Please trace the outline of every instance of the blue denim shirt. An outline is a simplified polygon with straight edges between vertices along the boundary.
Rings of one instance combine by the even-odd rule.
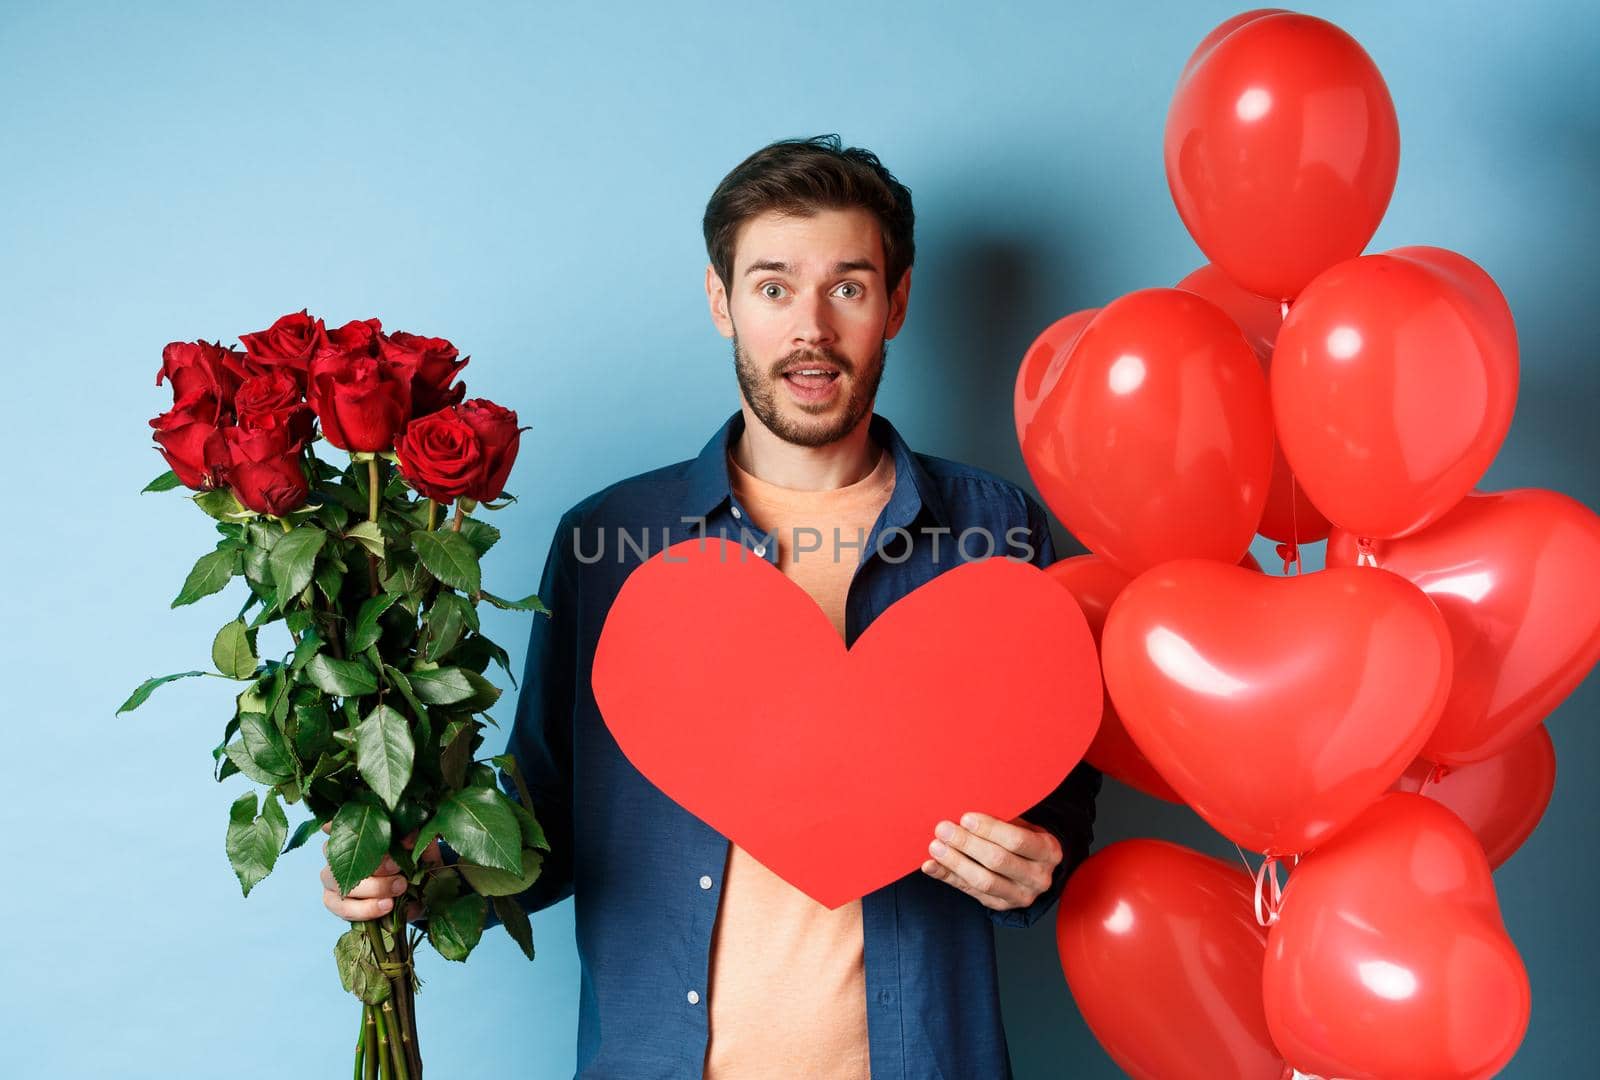
[[[637,541],[648,531],[644,557],[700,534],[725,536],[775,564],[779,552],[732,497],[725,456],[745,425],[737,411],[693,458],[620,481],[582,500],[562,516],[544,568],[539,595],[553,614],[534,618],[509,747],[525,777],[552,849],[537,883],[517,899],[530,912],[573,896],[581,978],[576,1076],[640,1080],[701,1077],[708,1039],[707,992],[709,954],[730,841],[666,797],[626,760],[602,719],[590,686],[592,658],[610,603],[641,557],[632,545],[618,545],[618,529]],[[984,1080],[1012,1075],[1000,1011],[993,927],[1031,925],[1057,900],[1068,873],[1087,856],[1100,773],[1083,763],[1025,818],[1059,837],[1065,855],[1048,891],[1028,908],[999,912],[918,870],[862,898],[871,1074],[875,1080]],[[1056,558],[1046,517],[1038,502],[1014,485],[986,471],[911,451],[887,419],[873,415],[871,437],[894,454],[896,485],[868,539],[846,595],[846,645],[897,599],[963,560],[989,554],[978,534],[958,548],[961,531],[979,527],[995,538],[996,555],[1007,554],[1007,529],[1025,530],[1039,567]],[[977,737],[1006,738],[1005,717],[972,717]],[[705,707],[739,709],[708,687]],[[774,1023],[805,1022],[772,1002]]]

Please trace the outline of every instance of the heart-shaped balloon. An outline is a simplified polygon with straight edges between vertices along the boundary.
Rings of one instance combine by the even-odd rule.
[[[1272,424],[1265,377],[1240,330],[1215,304],[1177,289],[1146,289],[1123,296],[1101,309],[1081,332],[1053,389],[1039,407],[1022,443],[1023,457],[1044,499],[1075,538],[1131,575],[1174,557],[1189,556],[1236,562],[1247,549],[1260,518],[1271,468]]]
[[[1441,719],[1421,753],[1430,760],[1456,766],[1485,760],[1509,748],[1557,707],[1600,660],[1600,516],[1566,495],[1538,489],[1519,489],[1498,493],[1471,493],[1434,526],[1400,540],[1373,542],[1372,553],[1379,565],[1408,579],[1429,595],[1450,628],[1456,664],[1455,678]],[[1354,565],[1360,556],[1357,537],[1338,529],[1329,538],[1328,566]]]
[[[1181,798],[1146,759],[1126,731],[1108,695],[1105,696],[1099,728],[1084,757],[1089,763],[1115,779],[1157,798],[1180,804]],[[1070,591],[1082,610],[1098,647],[1107,614],[1116,598],[1131,579],[1102,558],[1091,554],[1059,560],[1046,568],[1047,574]]]
[[[1284,317],[1282,304],[1251,293],[1231,280],[1216,266],[1208,264],[1185,277],[1176,287],[1203,297],[1218,306],[1238,325],[1261,364],[1264,373],[1268,372],[1276,337]],[[1325,539],[1331,527],[1327,519],[1317,510],[1293,476],[1282,450],[1274,438],[1272,468],[1265,505],[1256,532],[1281,543],[1306,544]]]
[[[1014,416],[1019,446],[1025,441],[1027,431],[1042,401],[1049,395],[1064,369],[1072,348],[1083,330],[1099,309],[1089,309],[1068,315],[1054,322],[1039,335],[1026,352],[1019,368],[1014,390]]]
[[[918,869],[935,823],[974,810],[1005,819],[1016,817],[1051,793],[1083,756],[1098,723],[1102,692],[1093,638],[1074,599],[1033,565],[1005,557],[960,564],[902,597],[876,618],[848,649],[820,606],[777,568],[719,537],[682,541],[640,564],[624,582],[608,613],[595,652],[591,685],[604,720],[628,760],[661,791],[797,888],[833,909]]]
[[[1525,968],[1503,925],[1487,859],[1472,832],[1454,813],[1434,801],[1406,792],[1385,795],[1335,838],[1302,860],[1290,875],[1277,920],[1270,930],[1262,984],[1266,1014],[1273,1040],[1289,1062],[1302,1071],[1330,1077],[1459,1080],[1492,1077],[1509,1061],[1523,1038],[1529,1018],[1530,990]]]
[[[1056,940],[1063,972],[1085,1022],[1116,1063],[1132,1077],[1151,1080],[1282,1079],[1287,1070],[1267,1031],[1261,988],[1267,934],[1254,919],[1252,880],[1235,868],[1178,845],[1150,838],[1115,842],[1089,858],[1069,877],[1056,920]]]
[[[1342,569],[1278,578],[1207,560],[1177,560],[1155,568],[1129,583],[1108,614],[1101,643],[1105,682],[1122,720],[1140,750],[1184,800],[1225,836],[1248,848],[1276,856],[1306,852],[1333,835],[1392,785],[1414,758],[1436,721],[1448,690],[1451,668],[1448,631],[1438,611],[1418,589],[1399,576],[1371,568]]]
[[[1472,489],[1493,459],[1509,427],[1517,394],[1518,354],[1514,323],[1504,298],[1489,275],[1465,257],[1440,248],[1410,247],[1344,261],[1320,274],[1294,302],[1279,333],[1271,368],[1271,391],[1278,438],[1288,462],[1318,509],[1337,525],[1359,537],[1396,538],[1415,533],[1442,517]]]
[[[1450,808],[1471,828],[1484,848],[1492,869],[1498,869],[1534,831],[1549,804],[1555,780],[1556,755],[1546,727],[1538,725],[1506,750],[1484,761],[1455,767],[1443,767],[1419,758],[1395,785],[1395,790],[1421,794]]]

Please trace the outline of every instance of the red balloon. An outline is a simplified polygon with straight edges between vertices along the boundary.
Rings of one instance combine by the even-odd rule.
[[[1041,403],[1058,381],[1072,348],[1084,328],[1100,309],[1086,309],[1066,316],[1047,327],[1028,349],[1019,368],[1014,391],[1014,413],[1019,445],[1025,440],[1027,431]]]
[[[1176,803],[1183,802],[1137,748],[1118,717],[1107,694],[1098,731],[1084,757],[1089,763],[1117,780],[1157,798]],[[1107,612],[1118,595],[1131,579],[1099,556],[1083,555],[1057,561],[1046,568],[1048,574],[1072,593],[1083,612],[1098,649]]]
[[[1493,1076],[1511,1058],[1527,1031],[1531,991],[1521,958],[1505,932],[1485,853],[1462,820],[1437,802],[1408,793],[1387,794],[1329,843],[1304,859],[1290,874],[1277,921],[1270,930],[1263,982],[1266,1015],[1274,1042],[1294,1068],[1326,1077],[1458,1080]]]
[[[1470,491],[1492,461],[1509,427],[1517,395],[1517,342],[1510,310],[1491,278],[1472,261],[1444,249],[1413,247],[1349,260],[1320,275],[1293,304],[1281,330],[1272,362],[1271,387],[1278,439],[1289,462],[1314,504],[1338,526],[1361,537],[1398,538],[1418,531],[1444,515]]]
[[[1164,155],[1167,180],[1180,216],[1205,255],[1246,289],[1272,299],[1292,299],[1323,269],[1360,254],[1379,223],[1391,197],[1399,160],[1398,126],[1391,97],[1379,71],[1360,44],[1334,24],[1302,14],[1264,9],[1235,17],[1214,30],[1192,56],[1178,84],[1165,122]]]
[[[1499,755],[1482,762],[1446,769],[1443,778],[1432,778],[1439,766],[1419,758],[1396,785],[1396,790],[1422,794],[1450,808],[1471,828],[1485,850],[1492,869],[1498,869],[1535,830],[1550,800],[1555,780],[1556,759],[1553,745],[1545,727],[1540,724]]]
[[[1438,611],[1418,589],[1399,576],[1370,568],[1329,570],[1290,577],[1273,577],[1214,562],[1181,559],[1151,570],[1127,585],[1109,612],[1101,643],[1104,678],[1123,723],[1142,752],[1185,801],[1222,834],[1248,848],[1275,856],[1306,852],[1332,836],[1393,784],[1415,757],[1439,716],[1450,682],[1449,634]]]
[[[1260,985],[1267,933],[1254,920],[1252,880],[1216,859],[1164,841],[1135,838],[1110,845],[1081,864],[1067,881],[1056,923],[1056,939],[1063,972],[1085,1021],[1111,1057],[1130,1076],[1152,1080],[1214,1080],[1219,1077],[1279,1080],[1288,1073],[1267,1032]]]
[[[1177,288],[1200,295],[1220,307],[1240,328],[1262,365],[1264,373],[1268,371],[1276,337],[1283,320],[1282,304],[1251,293],[1235,283],[1216,267],[1209,264],[1195,271],[1178,283]],[[1315,507],[1294,478],[1280,447],[1274,437],[1272,468],[1265,506],[1256,530],[1259,534],[1283,543],[1305,544],[1323,540],[1332,526]]]
[[[1457,671],[1441,720],[1421,752],[1429,760],[1456,766],[1486,760],[1508,749],[1557,707],[1600,660],[1600,517],[1574,499],[1542,489],[1520,489],[1499,493],[1471,493],[1433,526],[1400,540],[1372,542],[1372,552],[1379,565],[1412,581],[1434,601],[1450,629]],[[1335,531],[1328,545],[1329,566],[1354,566],[1359,555],[1357,539],[1347,532]]]
[[[1172,289],[1146,289],[1123,296],[1102,309],[1083,330],[1056,385],[1039,408],[1022,444],[1023,457],[1045,501],[1078,540],[1131,575],[1175,557],[1192,556],[1236,562],[1247,549],[1260,516],[1271,466],[1272,422],[1265,378],[1238,328],[1214,305],[1190,293]]]

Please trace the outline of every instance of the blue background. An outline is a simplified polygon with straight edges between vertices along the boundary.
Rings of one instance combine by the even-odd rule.
[[[531,592],[558,513],[606,482],[693,454],[737,403],[728,350],[705,313],[699,216],[725,170],[772,138],[831,131],[874,150],[915,191],[920,245],[907,329],[893,345],[878,405],[916,447],[1026,480],[1008,413],[1015,365],[1033,335],[1061,314],[1179,278],[1202,261],[1171,206],[1161,165],[1161,123],[1178,72],[1195,42],[1243,3],[831,5],[545,5],[446,11],[440,6],[3,3],[0,17],[0,314],[13,390],[4,428],[13,518],[4,531],[7,774],[0,819],[10,843],[0,958],[8,1077],[259,1077],[343,1075],[358,1014],[338,984],[329,949],[341,927],[319,904],[318,844],[291,856],[245,901],[221,849],[228,805],[247,785],[208,776],[231,689],[217,679],[179,682],[122,719],[112,711],[145,676],[205,665],[213,631],[236,610],[239,591],[172,612],[166,606],[212,532],[179,495],[136,494],[162,468],[145,425],[170,399],[152,383],[166,341],[247,333],[302,305],[334,322],[376,314],[391,328],[446,335],[470,354],[469,391],[510,404],[529,424],[486,581],[507,596]],[[1425,242],[1463,251],[1493,273],[1512,303],[1524,350],[1519,413],[1484,487],[1546,486],[1600,506],[1595,411],[1600,395],[1589,312],[1597,282],[1600,17],[1578,2],[1535,5],[1350,3],[1314,7],[1362,40],[1387,77],[1402,124],[1400,182],[1372,250]],[[1591,843],[1600,680],[1590,679],[1550,722],[1562,772],[1545,824],[1497,879],[1506,919],[1533,978],[1533,1024],[1508,1076],[1551,1076],[1587,1062],[1597,1008]],[[570,902],[533,918],[539,958],[531,965],[495,930],[466,966],[423,953],[422,1045],[437,1076],[572,1074],[577,978]],[[1054,958],[1053,923],[1000,933],[1009,1034],[1019,1078],[1118,1075],[1077,1016]],[[1102,839],[1154,834],[1224,850],[1190,815],[1109,784],[1100,806]],[[525,617],[490,611],[488,630],[520,659]]]

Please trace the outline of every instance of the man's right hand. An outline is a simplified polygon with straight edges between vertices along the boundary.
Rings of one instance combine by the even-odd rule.
[[[326,861],[328,842],[323,842],[325,863],[319,874],[324,887],[323,903],[334,915],[351,922],[371,921],[388,914],[393,909],[395,898],[406,891],[408,884],[406,878],[400,874],[398,866],[387,853],[372,876],[363,879],[347,895],[341,895],[336,881]],[[444,861],[438,843],[435,839],[423,854],[422,861],[424,865],[440,865]],[[421,916],[421,902],[412,900],[404,916],[409,923]],[[415,844],[418,833],[414,832],[401,841],[408,851]],[[321,826],[324,833],[330,832],[331,822]]]

